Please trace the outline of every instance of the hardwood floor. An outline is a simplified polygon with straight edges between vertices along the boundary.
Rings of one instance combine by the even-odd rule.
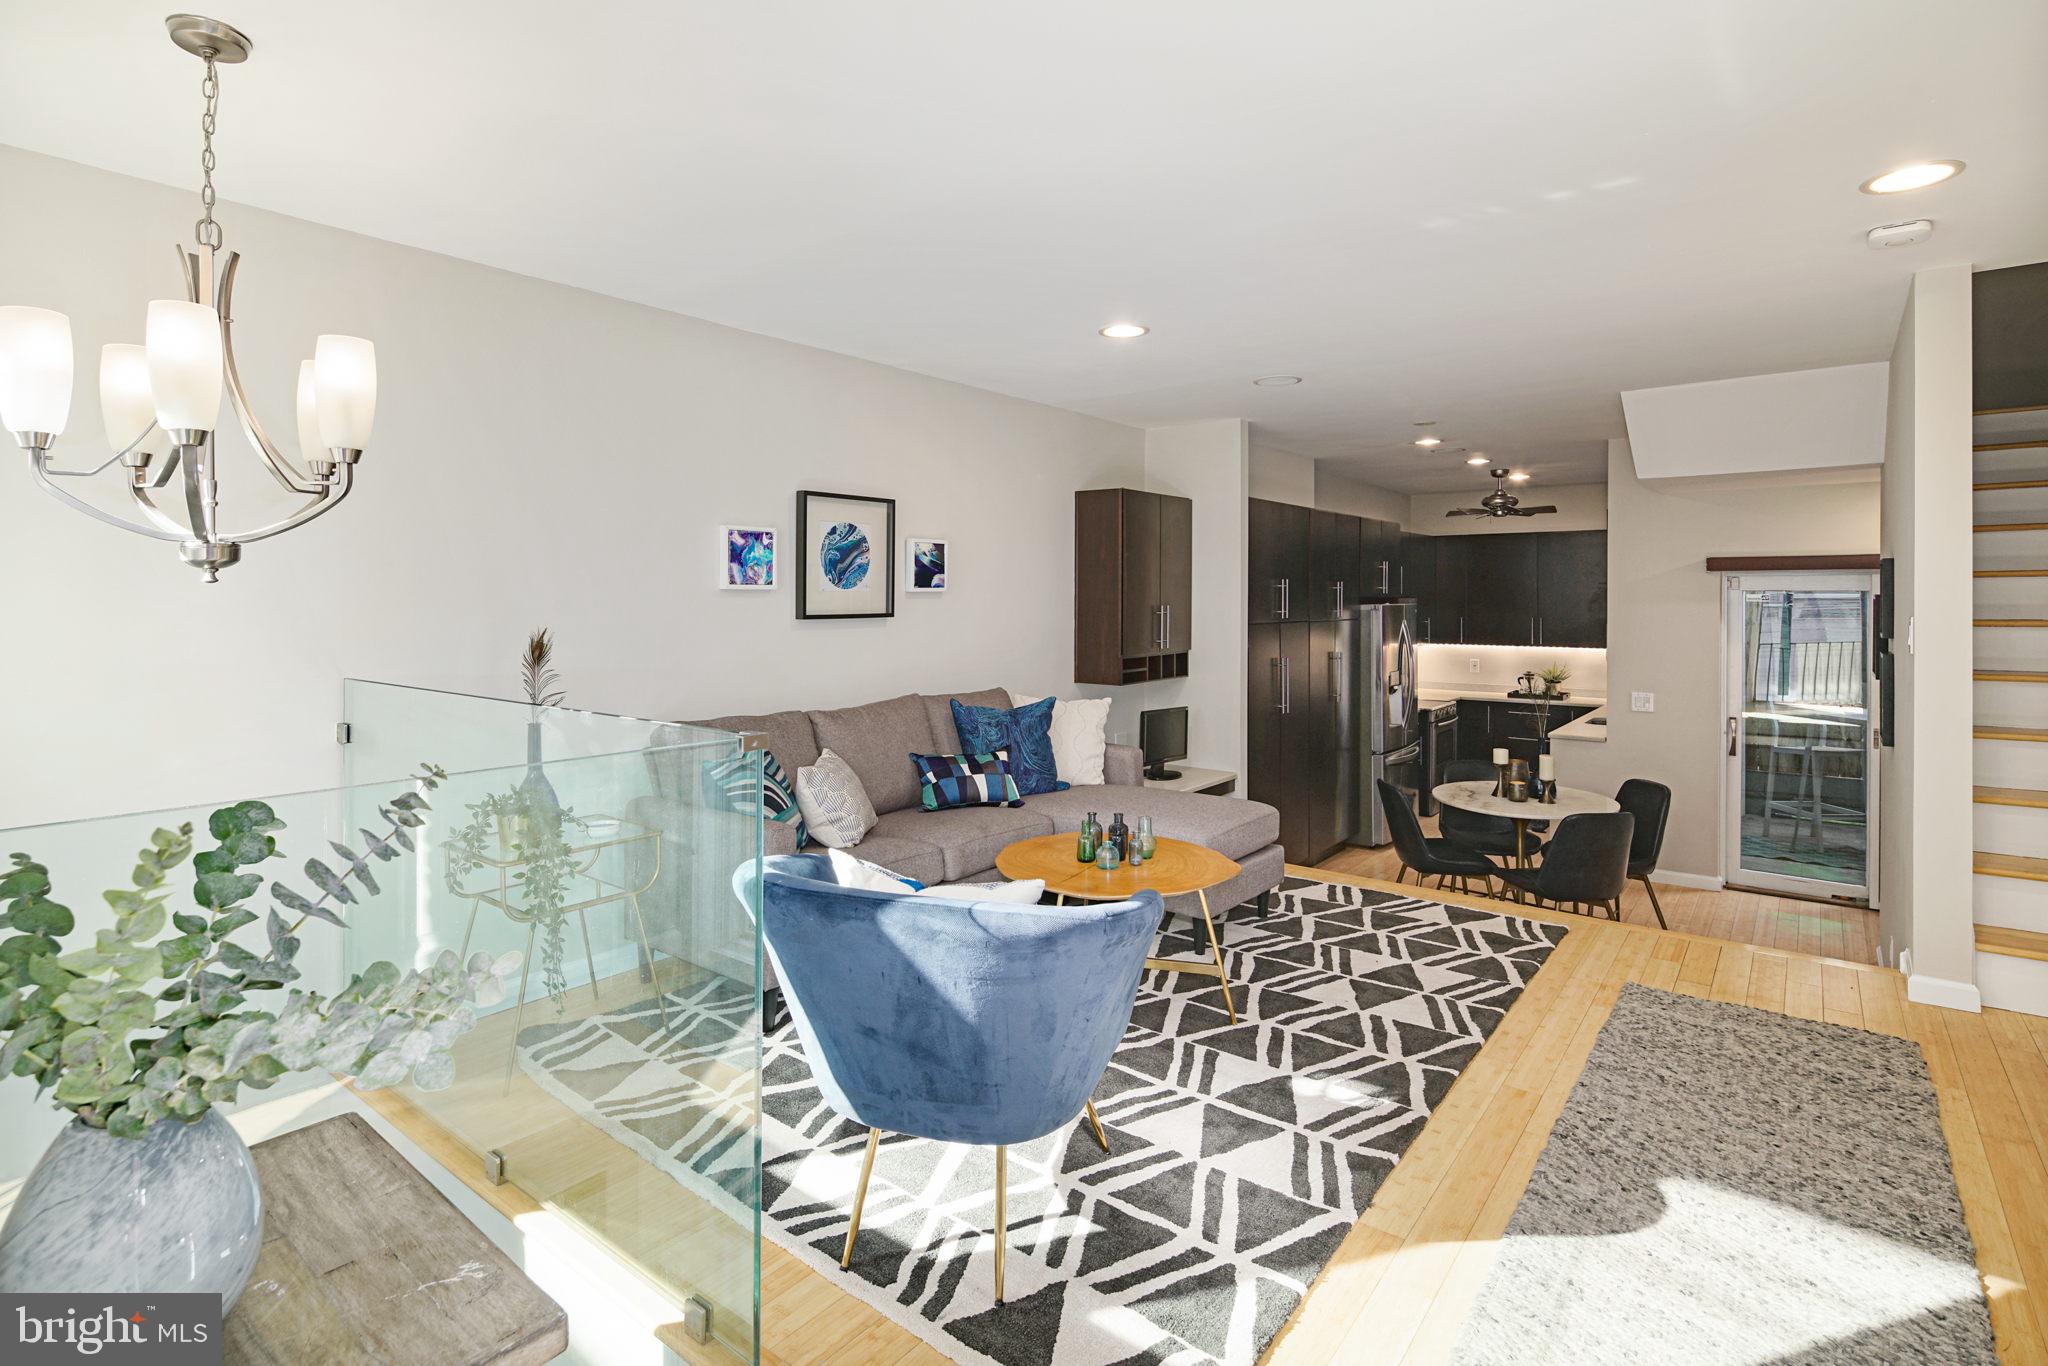
[[[1867,909],[1738,890],[1707,890],[1657,883],[1657,895],[1671,929],[1714,938],[1865,963],[1877,961],[1877,913]],[[1402,865],[1391,846],[1375,849],[1348,847],[1319,864],[1319,870],[1392,881]],[[1654,927],[1657,923],[1646,891],[1639,882],[1631,881],[1622,900],[1624,921]],[[1427,834],[1436,834],[1433,816],[1423,821]]]
[[[1446,1360],[1496,1255],[1501,1234],[1623,983],[1630,981],[1913,1039],[1927,1056],[1961,1198],[1990,1300],[1994,1328],[2004,1366],[2048,1366],[2048,1056],[2048,1019],[1994,1011],[1972,1016],[1908,1003],[1898,973],[1789,946],[1735,943],[1691,932],[1522,909],[1518,913],[1569,924],[1571,933],[1447,1095],[1266,1356],[1267,1366],[1369,1366],[1372,1362],[1426,1366]],[[947,1359],[839,1288],[837,1277],[817,1274],[766,1240],[761,1247],[763,1362],[779,1366],[925,1366]],[[482,1184],[464,1150],[444,1160],[491,1198],[519,1199]],[[1289,868],[1292,873],[1396,890],[1385,882],[1325,870]],[[649,1229],[675,1212],[672,1195],[657,1200],[634,1224]],[[1733,928],[1738,918],[1701,906],[1694,922]],[[1498,902],[1431,891],[1432,898],[1499,909]],[[570,1166],[575,1138],[563,1133],[552,1160]],[[663,1335],[688,1361],[705,1359],[677,1336]],[[601,1150],[611,1142],[591,1128],[580,1140]],[[436,1126],[417,1114],[403,1126]]]

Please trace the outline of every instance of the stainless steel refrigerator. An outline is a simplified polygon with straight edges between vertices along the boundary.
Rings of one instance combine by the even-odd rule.
[[[1353,841],[1377,847],[1391,842],[1389,825],[1378,795],[1377,781],[1387,780],[1413,804],[1423,782],[1422,715],[1418,706],[1416,645],[1420,611],[1414,601],[1366,602],[1339,628],[1351,637],[1344,647],[1346,656],[1355,662],[1346,681],[1352,698],[1340,711],[1346,714],[1347,754],[1339,761],[1354,817]]]

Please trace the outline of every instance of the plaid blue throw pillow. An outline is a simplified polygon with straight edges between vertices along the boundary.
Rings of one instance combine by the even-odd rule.
[[[764,751],[760,778],[756,783],[751,754],[744,753],[704,765],[706,796],[713,806],[746,815],[761,814],[768,820],[792,826],[796,848],[802,849],[808,841],[806,826],[789,777],[772,751]]]
[[[920,803],[925,811],[981,805],[1020,806],[1024,804],[1011,770],[1007,750],[999,749],[992,752],[949,755],[909,755],[920,776]]]

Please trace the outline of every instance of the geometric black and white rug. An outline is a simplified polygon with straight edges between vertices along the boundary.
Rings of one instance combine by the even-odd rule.
[[[1213,978],[1154,970],[1144,975],[1128,1029],[1094,1097],[1111,1149],[1104,1154],[1082,1120],[1009,1151],[1007,1303],[993,1305],[993,1149],[883,1136],[850,1271],[837,1268],[867,1132],[825,1107],[789,1026],[763,1041],[761,1197],[764,1233],[953,1360],[997,1366],[1189,1366],[1257,1360],[1460,1073],[1566,932],[1561,926],[1347,886],[1289,879],[1267,917],[1242,907],[1218,925],[1241,1022],[1229,1023]],[[742,1218],[751,1199],[751,992],[715,980],[669,994],[666,1030],[653,1003],[521,1033],[519,1060],[537,1081],[606,1132]],[[1207,959],[1199,924],[1169,916],[1159,956]]]

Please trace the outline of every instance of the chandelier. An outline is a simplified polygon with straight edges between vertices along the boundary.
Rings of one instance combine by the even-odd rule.
[[[200,217],[194,226],[199,253],[176,248],[187,298],[151,300],[147,308],[143,344],[109,344],[100,351],[99,398],[111,457],[92,469],[64,470],[51,466],[51,448],[66,426],[72,397],[73,355],[69,318],[50,309],[0,306],[0,420],[30,458],[32,474],[48,493],[83,513],[125,530],[178,544],[180,557],[215,583],[219,570],[239,562],[242,546],[301,526],[337,506],[353,488],[354,468],[369,438],[377,395],[373,343],[353,336],[321,335],[297,372],[296,417],[301,468],[272,443],[248,403],[233,351],[231,304],[239,253],[222,251],[223,232],[214,216],[213,145],[219,90],[217,65],[245,62],[251,51],[251,40],[229,25],[195,15],[175,14],[165,20],[172,42],[204,61]],[[280,486],[308,501],[277,522],[244,532],[223,532],[218,517],[217,442],[223,388],[248,441]],[[54,479],[94,477],[116,465],[142,521],[117,516],[68,493]],[[183,520],[159,505],[159,493],[182,473]]]

